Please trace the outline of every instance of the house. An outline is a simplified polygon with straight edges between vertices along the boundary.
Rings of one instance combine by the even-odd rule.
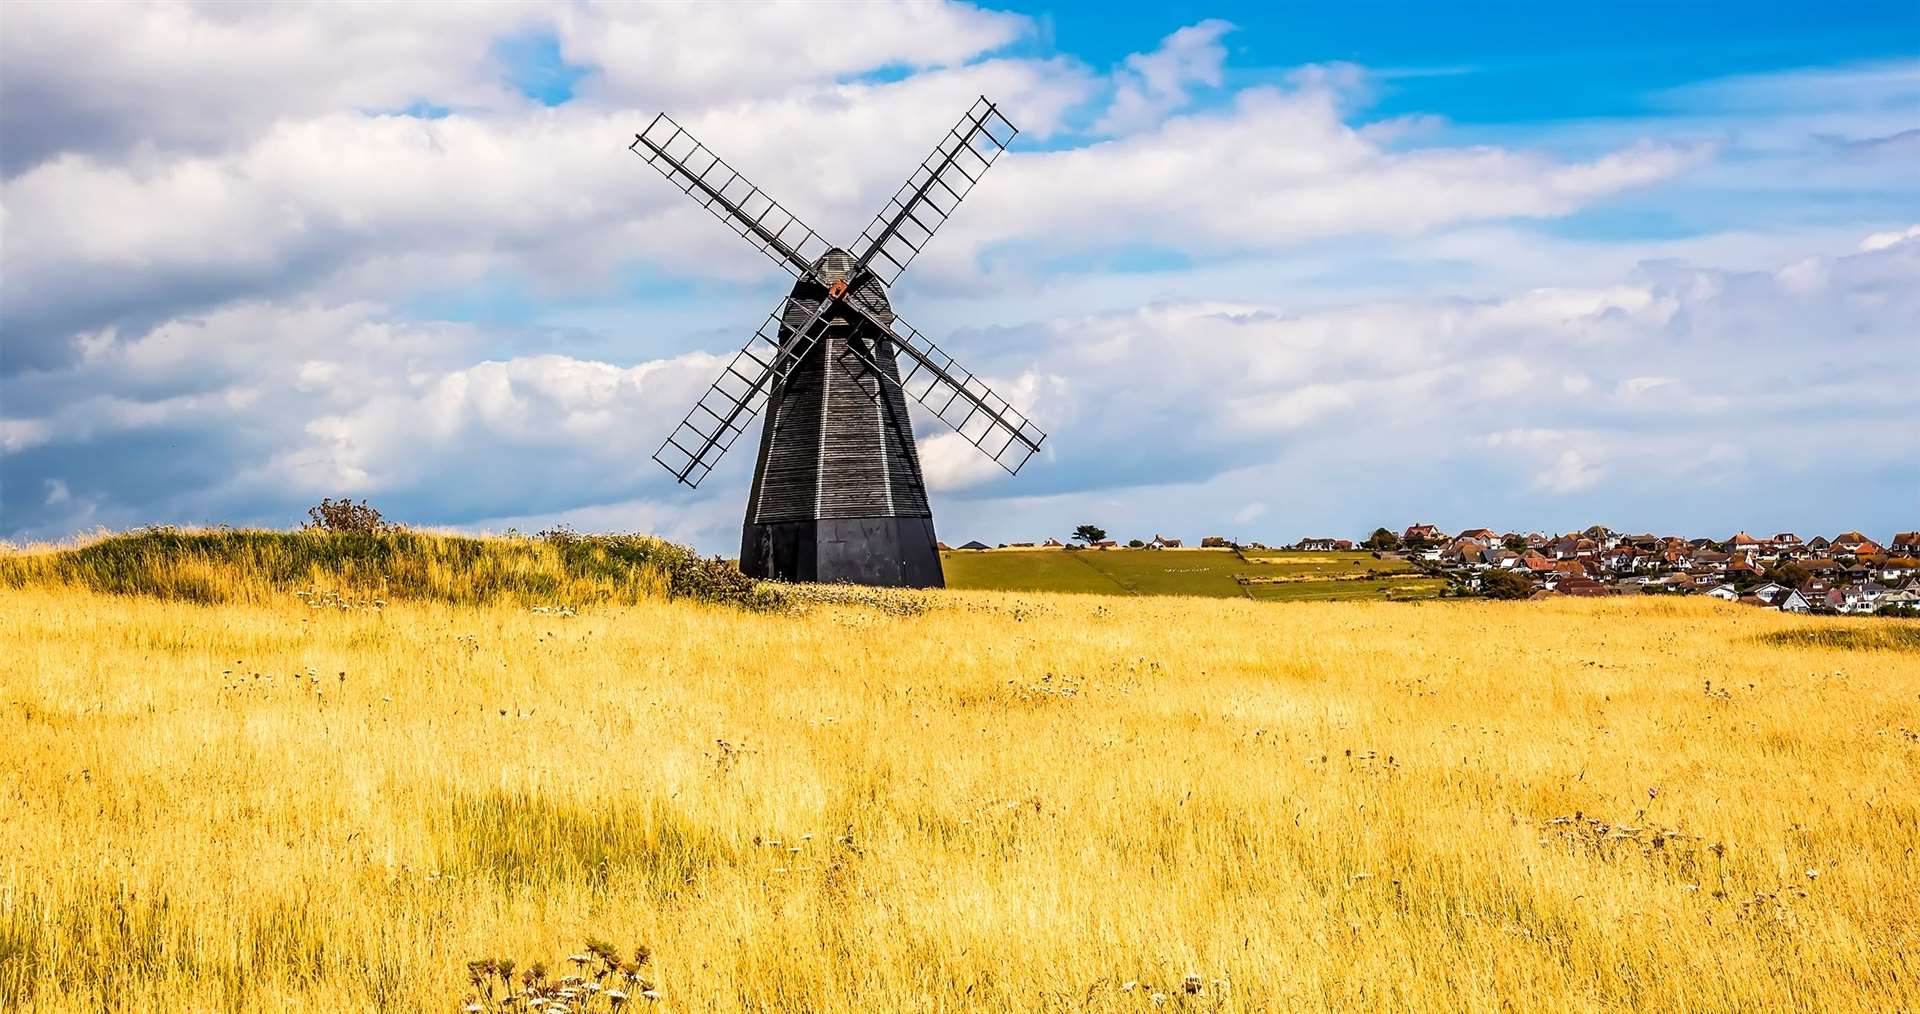
[[[1490,529],[1484,528],[1476,528],[1461,532],[1455,537],[1461,539],[1472,539],[1489,544],[1498,544],[1498,539]]]
[[[983,551],[989,549],[989,546],[976,540],[972,540],[958,547],[963,550]]]
[[[1832,548],[1839,553],[1850,553],[1854,555],[1878,555],[1883,553],[1884,549],[1860,532],[1855,531],[1843,533],[1832,540]]]
[[[1168,539],[1156,533],[1153,538],[1147,543],[1145,548],[1154,549],[1181,548],[1182,542],[1178,539]]]
[[[1720,584],[1706,593],[1708,596],[1728,601],[1737,601],[1740,597],[1740,593],[1730,584]]]
[[[1483,553],[1483,559],[1486,565],[1495,569],[1510,570],[1514,569],[1519,565],[1522,558],[1520,554],[1506,549],[1490,549]]]
[[[1105,550],[1117,548],[1118,544],[1116,540],[1108,539],[1089,543],[1088,548]]]
[[[1875,604],[1876,610],[1893,608],[1905,610],[1920,608],[1920,593],[1910,589],[1890,589],[1879,596]]]
[[[1352,551],[1354,548],[1354,544],[1352,540],[1342,539],[1336,539],[1334,542],[1334,550],[1342,552]]]
[[[1897,581],[1920,572],[1920,560],[1907,556],[1888,556],[1875,561],[1880,579],[1889,582]]]
[[[1889,548],[1894,554],[1912,556],[1920,556],[1920,532],[1906,532],[1896,534]]]
[[[937,542],[936,545],[938,551],[944,552],[948,552],[952,551],[952,547],[943,542]]]
[[[1590,579],[1591,575],[1585,562],[1577,560],[1562,560],[1553,563],[1550,574],[1562,580],[1569,579]]]
[[[1610,571],[1617,573],[1627,573],[1634,570],[1642,554],[1638,550],[1625,546],[1603,552],[1600,557],[1600,564]]]
[[[1861,585],[1845,585],[1834,587],[1827,592],[1825,600],[1826,607],[1834,612],[1845,613],[1870,613],[1873,609]]]
[[[1322,551],[1329,552],[1334,551],[1336,540],[1331,538],[1307,538],[1301,540],[1297,545],[1298,549],[1305,551]]]
[[[1031,542],[1013,542],[1005,544],[1002,548],[1035,548],[1035,544]]]
[[[1418,524],[1407,527],[1402,535],[1402,542],[1406,544],[1423,543],[1438,543],[1446,540],[1446,535],[1436,527],[1430,524]]]
[[[1518,567],[1536,575],[1554,570],[1554,564],[1549,558],[1530,548],[1526,553],[1520,555]]]
[[[1740,531],[1727,541],[1723,549],[1730,553],[1738,553],[1742,552],[1751,553],[1760,549],[1762,541],[1754,538],[1744,531]]]
[[[1444,561],[1472,565],[1484,564],[1483,555],[1487,547],[1487,543],[1462,537],[1452,541],[1441,551],[1440,558]]]
[[[1802,593],[1794,589],[1788,589],[1786,593],[1773,599],[1770,604],[1775,608],[1783,612],[1804,614],[1811,611],[1811,604]]]
[[[1231,548],[1232,544],[1227,538],[1219,536],[1205,536],[1201,539],[1200,546],[1203,548]]]
[[[1611,592],[1606,585],[1588,578],[1568,578],[1557,583],[1554,590],[1561,594],[1584,597],[1608,596]]]
[[[1048,538],[1041,544],[1042,548],[1063,548],[1063,544],[1059,540],[1052,538]]]
[[[1806,548],[1810,551],[1815,552],[1820,552],[1829,549],[1832,543],[1824,537],[1817,535],[1805,543]]]

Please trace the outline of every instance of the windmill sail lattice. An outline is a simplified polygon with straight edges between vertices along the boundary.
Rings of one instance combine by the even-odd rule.
[[[891,285],[1019,133],[984,96],[943,139],[861,235],[859,261],[886,285]]]
[[[1016,474],[1046,438],[1028,418],[893,312],[885,293],[1018,133],[984,96],[944,137],[863,234],[858,256],[831,245],[663,113],[629,148],[796,279],[793,291],[761,326],[653,455],[681,482],[696,487],[760,412],[769,405],[743,537],[741,568],[756,576],[916,585],[942,584],[924,483],[905,401],[910,395],[1007,471]]]

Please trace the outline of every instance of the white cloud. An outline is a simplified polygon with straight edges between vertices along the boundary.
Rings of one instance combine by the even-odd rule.
[[[1537,474],[1534,479],[1535,485],[1555,493],[1566,494],[1589,489],[1599,483],[1605,475],[1604,470],[1592,462],[1579,449],[1569,448],[1559,452],[1551,466]]]
[[[1169,112],[1187,104],[1190,85],[1221,86],[1226,50],[1219,40],[1234,27],[1229,22],[1213,19],[1180,29],[1165,38],[1157,51],[1129,55],[1115,75],[1115,92],[1107,110],[1092,128],[1101,134],[1123,134],[1154,125]]]
[[[767,96],[888,66],[919,70],[954,66],[1015,41],[1032,30],[1026,17],[951,3],[863,4],[852,16],[807,4],[761,4],[750,8],[732,4],[678,3],[640,4],[599,3],[559,8],[557,24],[562,47],[569,61],[598,68],[588,94],[598,101],[712,107]]]
[[[491,40],[536,23],[537,7],[511,2],[392,5],[370,20],[365,10],[342,4],[260,7],[219,3],[25,3],[8,4],[6,32],[0,33],[0,88],[9,96],[0,113],[9,145],[9,169],[69,151],[109,153],[152,165],[173,149],[219,151],[282,122],[355,110],[396,110],[424,100],[459,107],[508,107],[523,102],[507,88],[490,50]]]
[[[1875,233],[1868,236],[1861,242],[1859,249],[1865,253],[1884,249],[1906,241],[1920,237],[1920,225],[1915,225],[1903,231],[1892,231]]]

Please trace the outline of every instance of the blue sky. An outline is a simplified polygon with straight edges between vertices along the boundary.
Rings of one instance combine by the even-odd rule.
[[[672,486],[650,451],[780,295],[782,276],[624,151],[632,134],[665,109],[827,236],[851,237],[976,93],[999,100],[1024,133],[892,293],[901,312],[1049,429],[1050,449],[1017,478],[1002,477],[928,419],[921,438],[943,538],[1035,539],[1092,519],[1125,536],[1223,534],[1273,541],[1429,520],[1450,527],[1891,532],[1920,526],[1920,415],[1910,395],[1920,315],[1920,4],[1250,6],[1167,4],[853,6],[822,36],[819,7],[444,4],[365,9],[15,4],[0,43],[0,200],[8,230],[0,255],[0,538],[31,540],[152,522],[289,525],[320,495],[365,497],[411,522],[484,530],[551,523],[660,532],[724,553],[735,541],[752,452],[739,448],[697,493]]]

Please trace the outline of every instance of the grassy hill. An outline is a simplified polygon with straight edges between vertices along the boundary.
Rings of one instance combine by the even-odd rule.
[[[1404,561],[1374,558],[1371,554],[1269,551],[1245,554],[1228,549],[1079,551],[1049,550],[948,551],[941,555],[949,587],[1007,591],[1040,591],[1119,595],[1182,595],[1279,601],[1350,600],[1400,601],[1436,597],[1446,582],[1422,576]]]
[[[631,603],[650,598],[690,598],[751,604],[770,594],[723,561],[703,559],[686,547],[651,537],[632,535],[580,535],[564,531],[533,537],[469,537],[396,528],[351,532],[152,528],[107,536],[78,546],[39,551],[0,553],[0,587],[63,584],[114,594],[132,594],[205,603],[270,601],[297,594],[316,601],[382,603],[404,599],[473,603],[506,600],[522,604],[575,606],[608,602]]]

